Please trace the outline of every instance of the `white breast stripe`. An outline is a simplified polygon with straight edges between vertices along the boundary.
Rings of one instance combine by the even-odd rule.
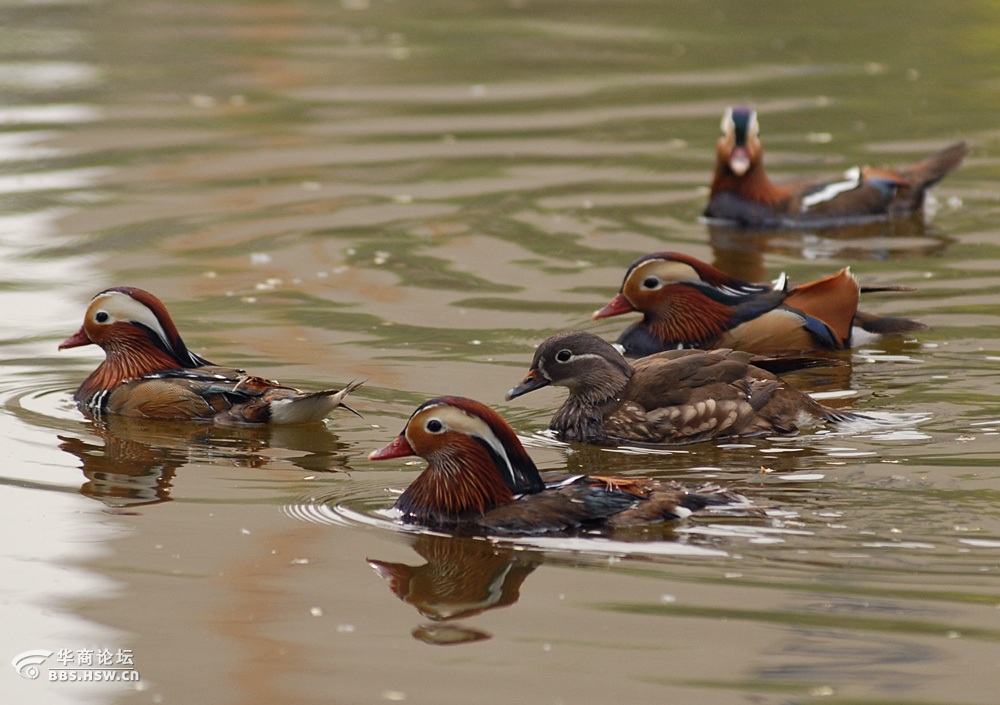
[[[845,181],[831,183],[813,194],[803,197],[801,205],[801,211],[805,211],[818,204],[831,200],[840,194],[854,189],[860,187],[861,183],[861,171],[859,167],[854,167],[844,173]]]
[[[103,390],[93,395],[86,403],[85,406],[93,415],[99,419],[101,418],[105,409],[105,405],[110,394],[110,390]]]

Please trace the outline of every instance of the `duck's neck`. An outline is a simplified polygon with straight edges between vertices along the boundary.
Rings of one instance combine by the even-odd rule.
[[[105,347],[106,358],[81,384],[75,395],[76,401],[84,401],[101,392],[110,391],[124,382],[157,372],[176,369],[181,366],[171,355],[151,345],[123,345],[117,342],[112,342]]]
[[[631,368],[626,372],[616,367],[611,368],[600,366],[590,375],[571,388],[569,396],[550,421],[550,429],[556,432],[561,441],[592,442],[604,435],[604,419],[621,405],[625,389],[631,376]]]
[[[434,527],[448,527],[480,517],[493,508],[514,502],[515,496],[505,483],[490,453],[475,443],[452,452],[439,452],[429,463],[427,468],[410,485],[398,499],[395,506],[403,515],[404,522]]]
[[[746,199],[758,203],[776,206],[790,198],[790,190],[774,185],[764,171],[762,164],[758,163],[752,165],[747,172],[741,176],[737,176],[725,165],[719,165],[715,172],[711,188],[711,196],[724,192],[733,192]]]

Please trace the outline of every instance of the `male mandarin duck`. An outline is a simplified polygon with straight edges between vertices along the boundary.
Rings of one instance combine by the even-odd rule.
[[[593,314],[595,320],[638,310],[644,317],[627,327],[617,340],[627,356],[641,357],[665,350],[684,348],[728,348],[764,355],[771,355],[850,348],[854,340],[921,330],[927,327],[908,318],[880,317],[857,310],[860,293],[901,290],[897,287],[861,287],[848,268],[813,282],[789,287],[783,274],[775,285],[750,283],[728,276],[714,267],[693,257],[673,252],[661,252],[643,256],[632,263],[626,272],[620,291],[608,304]]]
[[[109,414],[165,420],[201,420],[224,424],[255,424],[264,423],[293,424],[320,421],[339,406],[356,413],[342,401],[362,383],[353,381],[343,389],[306,393],[232,368],[217,366],[187,349],[163,303],[149,292],[133,287],[113,287],[98,293],[90,302],[81,329],[58,346],[63,349],[95,344],[105,350],[105,360],[81,384],[73,397],[81,409],[98,417]]]
[[[612,345],[590,333],[575,331],[552,335],[537,348],[528,373],[505,397],[509,400],[548,385],[568,387],[570,395],[550,421],[550,428],[563,441],[603,444],[637,443],[650,444],[674,444],[765,434],[794,434],[800,427],[828,421],[848,421],[862,416],[827,408],[762,367],[767,365],[780,372],[808,366],[815,361],[789,358],[768,359],[733,350],[671,350],[629,362]]]
[[[711,504],[746,504],[746,499],[709,486],[696,492],[680,485],[644,478],[573,475],[545,481],[512,429],[500,415],[482,403],[463,397],[445,396],[426,401],[415,410],[401,433],[391,443],[369,455],[370,461],[419,455],[429,464],[394,504],[404,523],[451,530],[506,535],[527,535],[595,527],[620,528],[683,518]]]
[[[835,227],[853,222],[902,216],[918,211],[923,205],[925,191],[958,166],[969,151],[965,141],[957,142],[922,160],[894,171],[866,166],[850,169],[837,181],[808,179],[779,184],[773,184],[764,171],[757,113],[745,106],[727,109],[722,121],[722,135],[717,143],[715,171],[712,182],[709,203],[704,213],[705,217],[744,227]]]

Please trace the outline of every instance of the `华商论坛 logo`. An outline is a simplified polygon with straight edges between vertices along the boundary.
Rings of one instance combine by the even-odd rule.
[[[11,663],[18,674],[24,678],[31,680],[37,679],[40,673],[38,666],[46,661],[54,652],[41,649],[36,649],[23,652],[13,657]]]

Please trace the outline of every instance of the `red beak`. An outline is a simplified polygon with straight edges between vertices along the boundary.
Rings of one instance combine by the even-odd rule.
[[[60,350],[93,344],[85,332],[83,326],[74,334],[61,343],[57,348]]]
[[[602,318],[610,317],[634,311],[636,310],[624,295],[619,293],[606,305],[592,314],[592,319],[595,320]]]
[[[401,434],[390,443],[384,447],[369,453],[368,460],[382,460],[416,455],[414,451],[404,436]]]

